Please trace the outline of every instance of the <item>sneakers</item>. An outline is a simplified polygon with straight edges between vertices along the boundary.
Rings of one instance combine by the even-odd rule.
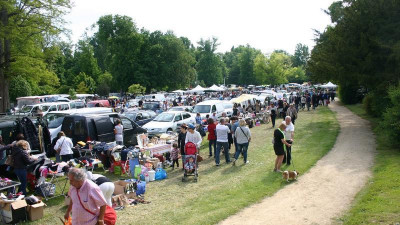
[[[216,164],[217,168],[220,164]]]
[[[248,164],[249,164],[249,161],[247,161],[243,163]]]
[[[281,170],[274,169],[273,172],[281,173]]]
[[[235,166],[236,164],[236,160],[237,159],[233,160],[232,165]]]

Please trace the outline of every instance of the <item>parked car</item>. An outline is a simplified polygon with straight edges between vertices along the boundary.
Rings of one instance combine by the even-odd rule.
[[[185,123],[192,123],[196,122],[194,116],[189,113],[185,112],[164,112],[160,114],[150,122],[144,125],[143,128],[145,128],[150,136],[175,131],[177,128],[177,124],[180,123],[180,124]]]
[[[49,130],[51,138],[51,140],[53,140],[61,130],[61,127],[65,116],[79,114],[79,115],[88,114],[97,114],[112,113],[112,109],[111,108],[101,107],[96,107],[94,108],[90,108],[74,109],[63,111],[51,112],[47,114],[44,116],[44,120],[47,124],[47,126]]]
[[[63,121],[61,130],[69,137],[70,137],[75,145],[79,141],[92,141],[111,142],[115,141],[114,128],[116,119],[120,119],[122,123],[123,127],[124,141],[124,145],[128,146],[132,146],[137,145],[137,134],[146,133],[146,129],[141,127],[133,121],[126,117],[120,114],[116,113],[111,113],[111,114],[72,115],[66,116]]]
[[[73,100],[69,102],[71,110],[72,109],[76,109],[85,108],[85,102],[82,100]]]
[[[157,114],[155,112],[151,111],[128,111],[123,114],[123,115],[135,122],[140,126],[142,126],[151,121],[155,118]]]
[[[232,103],[228,101],[224,101],[223,104],[224,108],[224,112],[226,113],[228,117],[231,117],[233,113],[233,103]]]
[[[110,102],[107,100],[94,100],[96,101],[92,101],[87,103],[87,107],[111,107]]]
[[[53,103],[45,103],[33,105],[27,105],[23,107],[22,108],[17,114],[19,115],[30,116],[36,116],[40,113],[42,113],[43,116],[50,112],[57,111],[62,111],[71,109],[69,103],[65,102],[55,102]]]
[[[145,103],[144,101],[142,108],[143,106],[143,110],[150,110],[156,112],[160,111],[162,108],[162,102],[158,101],[146,101]]]
[[[217,118],[221,117],[223,112],[224,112],[224,106],[222,101],[218,100],[208,100],[210,101],[206,101],[198,103],[194,108],[192,112],[192,113],[197,114],[195,113],[200,113],[201,117],[204,119],[206,118],[206,114],[207,115],[213,116],[212,115],[215,111]]]
[[[171,108],[167,111],[170,112],[192,112],[193,108],[192,106],[176,106]]]

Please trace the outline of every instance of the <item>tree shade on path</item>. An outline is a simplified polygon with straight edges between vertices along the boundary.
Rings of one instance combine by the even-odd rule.
[[[329,153],[325,156],[307,173],[299,177],[297,182],[287,186],[279,191],[275,195],[266,198],[259,203],[247,208],[235,215],[221,222],[221,224],[292,224],[331,224],[333,219],[339,217],[348,209],[355,196],[365,184],[371,175],[371,166],[373,165],[374,153],[376,148],[375,139],[368,122],[355,115],[343,106],[339,106],[336,101],[331,106],[333,111],[337,112],[337,118],[341,126],[341,130],[335,145]]]

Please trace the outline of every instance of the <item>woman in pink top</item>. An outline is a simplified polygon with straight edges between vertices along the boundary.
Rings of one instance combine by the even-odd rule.
[[[103,196],[102,192],[98,186],[90,180],[86,179],[86,175],[84,170],[76,168],[71,168],[69,171],[68,176],[70,183],[70,189],[68,194],[71,199],[69,206],[65,214],[64,218],[67,220],[72,211],[72,225],[104,225],[104,215],[107,203]]]

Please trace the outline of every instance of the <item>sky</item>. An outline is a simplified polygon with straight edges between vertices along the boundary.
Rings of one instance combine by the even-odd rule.
[[[183,36],[189,38],[195,45],[201,38],[206,39],[217,37],[220,44],[216,52],[229,52],[232,46],[249,45],[267,54],[277,49],[281,49],[293,54],[297,43],[306,44],[311,49],[315,44],[313,40],[315,36],[314,29],[322,31],[331,23],[329,16],[322,11],[329,7],[333,0],[223,0],[204,0],[200,1],[186,0],[72,0],[74,6],[69,14],[65,18],[68,23],[66,27],[71,30],[71,40],[74,44],[81,38],[85,31],[93,25],[102,15],[114,14],[130,16],[139,28],[144,28],[152,32],[158,30],[165,32],[172,30],[177,37]],[[90,36],[93,31],[87,32]]]

